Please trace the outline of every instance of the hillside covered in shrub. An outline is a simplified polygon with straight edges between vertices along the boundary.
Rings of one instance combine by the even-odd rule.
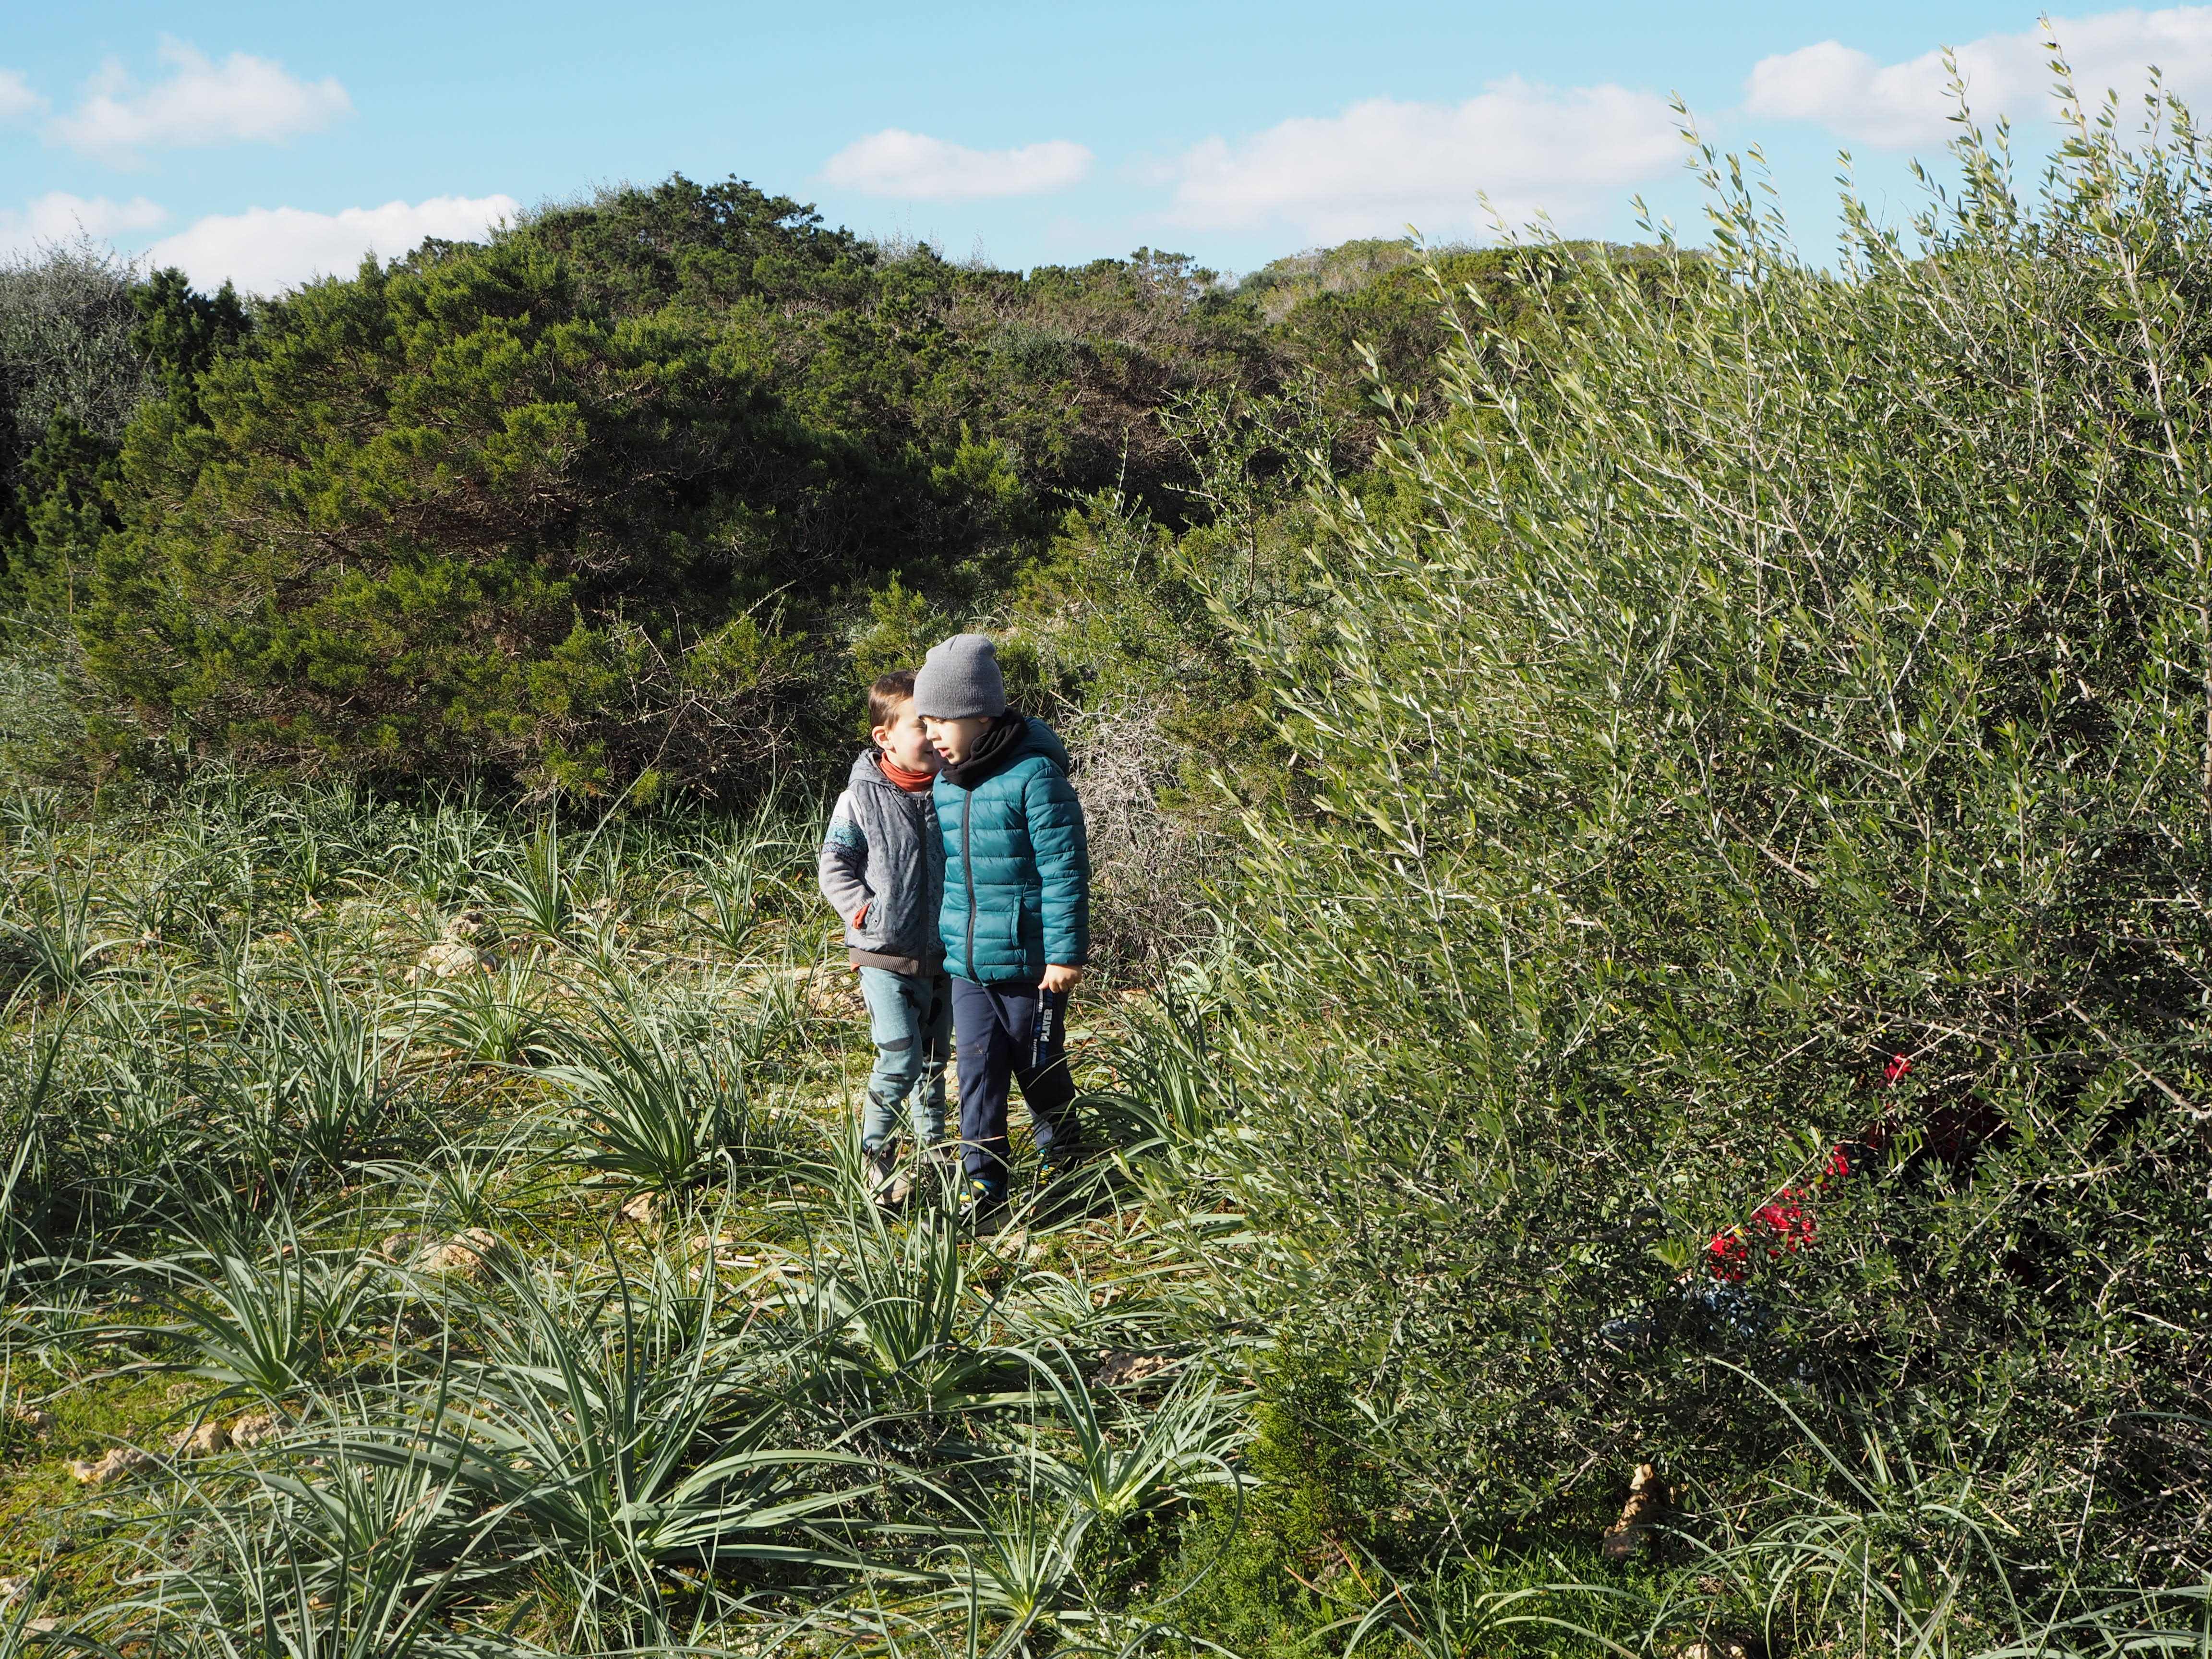
[[[867,245],[747,185],[623,191],[255,306],[64,258],[4,273],[0,329],[10,415],[5,921],[0,1648],[201,1653],[1418,1656],[2178,1655],[2212,1634],[2212,160],[2179,107],[2155,143],[2087,118],[2032,190],[1965,128],[1955,189],[1895,229],[1858,210],[1835,268],[1809,265],[1719,156],[1700,246],[1524,244],[1431,258],[1384,243],[1299,254],[1231,283],[1163,254],[1017,276]],[[1097,854],[1098,957],[1074,1017],[1092,1158],[1049,1187],[1024,1152],[1014,1227],[964,1239],[939,1202],[882,1213],[863,1186],[852,1099],[870,1050],[805,872],[865,676],[965,625],[996,631],[1020,701],[1067,732]]]
[[[1303,394],[1330,447],[1356,452],[1366,434],[1358,342],[1379,337],[1397,360],[1425,359],[1439,327],[1401,244],[1304,261],[1240,289],[1162,253],[1018,275],[866,244],[787,198],[678,179],[536,214],[483,246],[442,244],[254,306],[191,293],[173,271],[142,284],[67,254],[11,272],[4,285],[9,587],[81,658],[112,746],[136,726],[149,747],[392,783],[479,776],[545,797],[653,799],[666,790],[744,796],[750,775],[814,752],[853,709],[846,653],[872,595],[903,585],[958,611],[998,602],[1077,502],[1110,490],[1176,525],[1191,519],[1189,449],[1158,416],[1193,399]]]

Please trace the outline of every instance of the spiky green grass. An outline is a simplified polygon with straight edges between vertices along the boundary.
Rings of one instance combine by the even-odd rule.
[[[214,781],[153,812],[82,820],[35,793],[0,801],[0,954],[9,994],[0,1057],[0,1655],[842,1654],[934,1659],[1243,1650],[1274,1656],[1752,1652],[1771,1631],[1814,1632],[1835,1653],[2212,1651],[2212,1604],[2191,1586],[2130,1600],[2035,1584],[2037,1616],[2004,1616],[2013,1576],[1967,1474],[1885,1468],[1846,1504],[1793,1502],[1792,1487],[1713,1495],[1650,1559],[1607,1561],[1596,1529],[1531,1540],[1478,1516],[1410,1572],[1330,1516],[1363,1499],[1358,1424],[1332,1449],[1285,1407],[1251,1409],[1284,1260],[1254,1247],[1245,1207],[1272,1176],[1249,1158],[1250,1113],[1212,1053],[1203,976],[1127,1004],[1109,993],[1084,1012],[1078,1053],[1104,1158],[1070,1187],[1022,1189],[1006,1231],[968,1239],[930,1170],[902,1215],[872,1204],[856,1134],[866,1030],[811,884],[813,825],[800,818],[518,826],[464,802],[409,811],[336,791],[277,796]],[[133,1467],[99,1485],[71,1471],[118,1455]],[[1805,1451],[1857,1472],[1881,1461],[1818,1445]]]
[[[927,1172],[910,1212],[890,1218],[867,1200],[854,1134],[865,1030],[810,882],[812,827],[802,820],[514,828],[463,802],[410,811],[337,792],[276,798],[228,784],[202,786],[158,814],[79,822],[51,797],[15,796],[1,826],[8,1005],[7,1391],[30,1413],[0,1441],[0,1543],[12,1607],[95,1640],[190,1652],[664,1651],[688,1646],[1026,1651],[1148,1629],[1141,1600],[1109,1588],[1098,1540],[1149,1523],[1226,1477],[1241,1422],[1206,1347],[1211,1299],[1178,1292],[1189,1269],[1107,1182],[1027,1198],[1006,1234],[966,1240]],[[1137,1346],[1179,1361],[1121,1389],[1090,1380],[1103,1354]],[[78,1481],[68,1467],[122,1448],[149,1460],[104,1486]]]

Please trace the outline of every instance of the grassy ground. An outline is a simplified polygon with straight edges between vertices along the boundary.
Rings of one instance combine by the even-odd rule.
[[[1405,1529],[1394,1498],[1338,1516],[1363,1486],[1250,1402],[1270,1336],[1237,1199],[1240,1122],[1208,1073],[1203,1034],[1173,997],[1091,986],[1074,1024],[1097,1158],[1076,1183],[1043,1193],[1024,1158],[1008,1228],[971,1240],[918,1159],[919,1196],[895,1216],[869,1200],[856,1139],[866,1024],[811,877],[815,828],[804,812],[555,830],[459,805],[408,810],[349,795],[207,785],[159,808],[83,818],[34,793],[0,800],[0,960],[8,975],[0,1086],[0,1659],[34,1651],[283,1655],[767,1653],[961,1656],[1230,1652],[1262,1656],[1753,1652],[1775,1607],[1836,1652],[2109,1652],[2115,1631],[2181,1632],[2197,1601],[2090,1607],[2027,1646],[1979,1613],[2002,1596],[1972,1537],[1945,1534],[1945,1471],[1856,1510],[1787,1515],[1780,1528],[1604,1556],[1595,1509],[1559,1534],[1505,1544],[1395,1537],[1401,1578],[1361,1539]]]
[[[860,1189],[854,1121],[867,1054],[862,1012],[811,885],[812,828],[802,816],[533,833],[465,805],[410,811],[339,793],[283,798],[210,787],[161,811],[80,822],[46,798],[17,797],[5,823],[9,1139],[15,1144],[3,1350],[11,1419],[0,1449],[0,1563],[14,1614],[106,1637],[218,1644],[241,1626],[310,1650],[398,1651],[477,1639],[586,1651],[809,1626],[809,1641],[951,1643],[1120,1614],[1085,1593],[1084,1545],[1218,1480],[1238,1429],[1207,1333],[1219,1325],[1201,1267],[1106,1180],[1048,1197],[1018,1182],[1015,1224],[997,1238],[964,1246],[934,1201],[886,1220]],[[181,1435],[273,1419],[259,1443],[185,1456]],[[1078,1019],[1080,1080],[1107,1088],[1097,1004]],[[105,1485],[70,1471],[122,1447],[152,1461]],[[989,1596],[951,1593],[980,1551],[998,1561]]]

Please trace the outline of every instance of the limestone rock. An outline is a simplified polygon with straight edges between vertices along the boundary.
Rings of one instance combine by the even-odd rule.
[[[441,933],[445,940],[464,942],[477,938],[486,931],[487,924],[483,911],[471,906],[459,912],[444,925]]]
[[[508,1253],[506,1244],[486,1228],[471,1228],[456,1234],[453,1238],[426,1247],[416,1258],[413,1265],[420,1271],[473,1280],[485,1279],[506,1260]]]
[[[228,1444],[243,1450],[275,1437],[281,1431],[282,1424],[276,1412],[265,1410],[240,1416],[231,1424],[227,1432]]]
[[[70,1474],[81,1483],[94,1486],[107,1485],[149,1468],[153,1461],[145,1452],[131,1447],[117,1447],[96,1460],[72,1460],[69,1465]]]
[[[490,970],[496,962],[495,954],[464,942],[443,939],[428,946],[416,966],[407,974],[408,983],[419,983],[429,979],[446,980]]]
[[[426,947],[416,965],[406,974],[406,982],[412,984],[434,980],[447,980],[493,970],[500,962],[496,931],[481,909],[471,908],[461,910],[442,926],[439,939]]]
[[[1651,1542],[1655,1528],[1665,1515],[1671,1503],[1669,1490],[1652,1463],[1639,1464],[1632,1480],[1629,1495],[1619,1520],[1604,1534],[1602,1549],[1608,1558],[1622,1560]]]
[[[1170,1368],[1176,1362],[1169,1357],[1129,1351],[1109,1351],[1102,1357],[1093,1374],[1093,1380],[1103,1387],[1123,1387],[1143,1382]]]
[[[33,1436],[41,1437],[51,1431],[56,1421],[52,1414],[40,1408],[17,1401],[9,1407],[8,1414],[10,1419]]]
[[[180,1457],[195,1457],[217,1455],[228,1449],[231,1443],[230,1434],[220,1421],[210,1419],[179,1437],[175,1443],[174,1455]]]

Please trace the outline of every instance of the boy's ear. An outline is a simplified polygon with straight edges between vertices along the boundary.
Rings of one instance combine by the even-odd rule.
[[[880,749],[887,745],[888,738],[893,728],[888,725],[878,725],[871,728],[870,733],[871,740]]]

